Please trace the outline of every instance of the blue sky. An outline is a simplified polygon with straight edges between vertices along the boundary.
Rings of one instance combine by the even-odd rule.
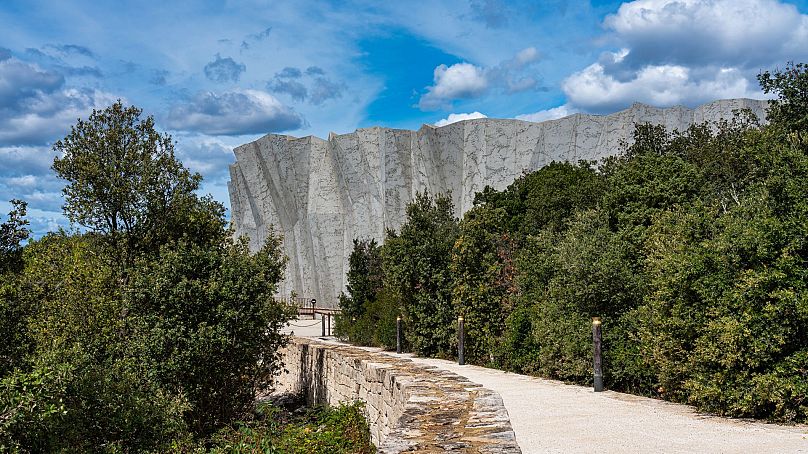
[[[66,223],[61,213],[63,183],[49,169],[53,158],[52,143],[65,135],[76,120],[119,99],[140,107],[176,140],[176,151],[185,164],[205,177],[204,190],[227,205],[227,165],[233,161],[232,148],[269,132],[326,137],[331,132],[343,133],[373,125],[410,128],[479,116],[544,120],[578,112],[609,113],[639,101],[659,106],[696,105],[719,98],[738,97],[762,98],[754,76],[762,70],[782,67],[788,61],[808,61],[808,0],[792,1],[765,0],[511,1],[497,0],[397,1],[136,1],[4,0],[0,5],[0,213],[9,212],[11,197],[29,201],[31,224],[37,236]]]

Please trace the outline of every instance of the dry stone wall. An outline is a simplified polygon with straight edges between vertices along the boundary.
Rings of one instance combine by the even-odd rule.
[[[417,452],[520,453],[506,410],[498,394],[453,373],[415,364],[411,361],[350,346],[321,342],[300,338],[294,338],[282,352],[287,371],[279,377],[277,387],[280,392],[302,393],[310,404],[336,405],[343,402],[364,401],[372,438],[380,453]]]
[[[503,189],[524,172],[536,170],[554,161],[596,160],[619,153],[621,141],[632,141],[635,123],[663,124],[670,130],[684,130],[692,124],[731,118],[735,109],[748,108],[764,119],[766,102],[747,99],[718,100],[690,110],[680,106],[663,109],[637,104],[626,110],[605,116],[580,114],[539,123],[516,120],[484,119],[467,120],[441,127],[425,125],[416,131],[375,127],[340,135],[331,134],[327,140],[311,136],[302,138],[271,134],[235,149],[236,162],[231,166],[229,187],[232,217],[236,235],[248,235],[252,249],[261,248],[271,225],[284,236],[284,249],[290,260],[279,293],[288,296],[293,289],[297,294],[317,298],[322,304],[333,303],[344,288],[349,256],[354,238],[373,238],[382,241],[387,229],[399,229],[405,218],[405,208],[416,192],[451,193],[458,218],[472,206],[475,193],[489,185],[498,190]]]

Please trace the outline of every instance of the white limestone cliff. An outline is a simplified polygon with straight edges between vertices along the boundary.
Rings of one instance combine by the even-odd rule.
[[[475,193],[489,185],[498,190],[503,189],[525,171],[536,170],[553,161],[599,160],[619,152],[621,141],[631,142],[635,123],[663,124],[670,130],[685,130],[690,124],[732,118],[734,109],[749,108],[761,119],[765,118],[766,101],[746,99],[717,100],[693,109],[678,106],[664,109],[638,104],[619,112],[604,116],[580,114],[538,123],[517,120],[485,119],[468,120],[440,127],[424,125],[417,131],[372,127],[341,135],[331,134],[327,140],[311,136],[300,138],[271,134],[235,149],[236,162],[230,166],[231,180],[228,184],[230,194],[232,219],[236,235],[248,235],[252,249],[260,248],[271,225],[284,236],[284,250],[290,259],[278,294],[289,295],[293,290],[300,296],[317,298],[320,305],[333,305],[343,288],[354,238],[375,238],[381,242],[387,229],[398,229],[405,219],[405,207],[417,192],[451,193],[458,218],[471,207]]]

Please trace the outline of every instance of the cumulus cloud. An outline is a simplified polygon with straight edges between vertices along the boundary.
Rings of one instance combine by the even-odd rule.
[[[179,130],[200,132],[211,135],[232,135],[255,134],[293,130],[304,126],[304,121],[300,115],[268,93],[256,90],[238,90],[222,93],[202,92],[189,101],[176,106],[170,110],[167,119],[168,127]]]
[[[246,71],[246,66],[242,63],[238,63],[229,57],[223,58],[217,53],[214,60],[205,65],[204,72],[207,78],[212,81],[219,83],[226,83],[230,82],[234,83],[238,81],[242,73]]]
[[[534,47],[529,47],[520,51],[512,58],[505,60],[494,66],[485,68],[465,62],[449,66],[442,64],[435,68],[433,75],[434,84],[426,88],[426,92],[420,98],[418,107],[423,110],[434,110],[451,107],[452,100],[477,98],[484,95],[490,90],[499,90],[509,94],[536,89],[540,89],[539,80],[531,71],[531,66],[540,59],[540,52]]]
[[[71,124],[75,123],[76,119],[86,115],[94,108],[101,108],[115,101],[115,97],[99,90],[90,88],[70,88],[65,86],[64,76],[58,73],[41,69],[35,65],[13,58],[0,61],[0,146],[29,145],[37,145],[44,144],[67,133]]]
[[[742,97],[763,98],[754,76],[762,69],[808,57],[808,15],[803,15],[793,6],[774,0],[639,0],[622,4],[617,12],[604,20],[604,27],[612,32],[614,40],[624,47],[620,51],[603,53],[598,61],[571,75],[561,84],[570,104],[584,111],[603,113],[625,108],[635,101],[661,106],[680,104],[691,106],[719,98]]]
[[[478,97],[488,89],[488,81],[484,69],[469,63],[458,63],[451,66],[442,64],[435,68],[433,75],[435,84],[427,88],[427,92],[420,99],[418,106],[424,110],[433,110],[447,106],[452,100]]]
[[[321,68],[316,66],[309,66],[306,70],[306,74],[310,76],[315,76],[319,75],[321,76],[325,75],[325,71]]]
[[[4,165],[0,166],[0,201],[4,202],[16,198],[28,201],[31,208],[34,208],[56,212],[60,211],[63,202],[61,190],[64,185],[50,169],[55,154],[51,148],[46,146],[26,146],[22,147],[0,147],[0,160]]]
[[[346,87],[343,83],[334,82],[324,77],[317,77],[314,81],[311,91],[310,102],[315,105],[319,105],[330,99],[335,99],[341,97],[343,92]]]
[[[602,65],[595,63],[579,73],[575,73],[564,81],[563,88],[570,103],[589,112],[598,113],[607,113],[622,109],[635,102],[641,102],[657,106],[686,105],[693,105],[724,98],[760,97],[760,93],[756,86],[740,71],[734,68],[722,68],[708,74],[696,76],[691,68],[678,65],[664,65],[646,66],[636,72],[630,79],[620,80],[606,73]]]
[[[287,78],[292,78],[294,79],[299,78],[303,75],[300,69],[293,67],[284,67],[280,72],[276,74],[276,78],[286,79]]]
[[[287,94],[294,99],[298,101],[305,101],[308,96],[308,91],[305,85],[295,80],[289,80],[275,77],[277,78],[267,85],[270,90],[276,93],[283,93]]]
[[[607,17],[604,22],[605,27],[613,31],[631,52],[622,64],[637,67],[652,64],[709,65],[744,67],[756,67],[808,55],[808,16],[800,14],[795,6],[772,0],[640,0],[622,4],[617,13]]]
[[[540,122],[562,118],[573,114],[577,112],[577,110],[568,105],[560,106],[532,113],[517,115],[515,118],[519,120],[534,122]]]
[[[487,116],[477,111],[469,113],[455,113],[449,114],[447,118],[436,121],[434,125],[438,127],[444,126],[461,121],[474,119],[487,118]]]

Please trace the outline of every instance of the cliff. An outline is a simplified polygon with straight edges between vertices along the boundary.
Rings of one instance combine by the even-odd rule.
[[[230,166],[231,180],[228,184],[231,201],[232,220],[237,235],[248,235],[252,249],[261,248],[270,224],[284,236],[284,249],[290,260],[279,293],[287,296],[293,289],[301,296],[317,298],[320,305],[333,305],[344,287],[353,238],[375,238],[381,242],[387,229],[397,229],[405,219],[405,208],[416,192],[451,193],[458,218],[473,205],[474,194],[489,185],[501,191],[525,171],[536,170],[553,161],[597,160],[619,152],[621,141],[631,141],[635,123],[663,124],[670,130],[685,130],[690,124],[732,118],[734,109],[749,108],[761,119],[765,117],[766,100],[733,99],[716,101],[691,109],[680,106],[662,109],[640,104],[619,112],[604,116],[581,114],[539,123],[516,120],[490,119],[467,120],[441,127],[424,125],[417,131],[372,127],[341,135],[331,134],[327,140],[311,136],[299,138],[284,135],[270,134],[235,149],[236,162]]]

